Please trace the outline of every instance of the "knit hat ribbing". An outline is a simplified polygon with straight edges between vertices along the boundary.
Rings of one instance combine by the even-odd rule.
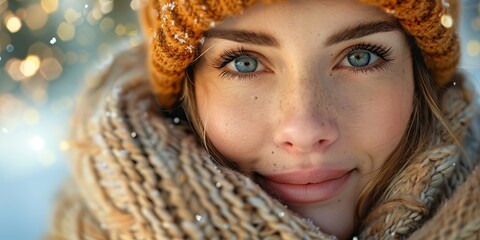
[[[234,0],[184,0],[180,1],[166,0],[149,0],[143,9],[141,17],[143,26],[149,42],[149,66],[152,85],[159,102],[166,108],[172,107],[177,100],[185,74],[185,70],[196,56],[198,48],[204,40],[203,34],[218,22],[229,16],[237,14],[259,1],[255,0],[240,1]],[[426,64],[434,80],[440,85],[445,85],[454,73],[459,60],[459,45],[454,26],[445,24],[445,20],[455,19],[457,8],[457,0],[452,0],[448,3],[443,0],[359,0],[367,4],[378,7],[397,18],[405,30],[414,37],[423,55]],[[260,2],[272,2],[266,0]]]

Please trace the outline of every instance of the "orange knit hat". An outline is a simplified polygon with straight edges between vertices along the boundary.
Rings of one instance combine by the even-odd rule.
[[[185,76],[185,70],[196,56],[196,49],[204,40],[203,33],[225,18],[239,13],[257,2],[272,2],[267,0],[247,0],[243,1],[233,0],[149,0],[142,11],[141,19],[149,44],[149,66],[153,88],[160,103],[166,108],[172,107],[175,103],[181,90],[182,82]],[[453,24],[457,11],[457,0],[433,0],[359,0],[365,3],[379,7],[396,18],[407,32],[415,38],[431,75],[439,85],[446,85],[454,73],[459,60],[459,45]]]

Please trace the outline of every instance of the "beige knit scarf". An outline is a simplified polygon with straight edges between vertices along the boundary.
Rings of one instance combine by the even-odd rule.
[[[146,76],[144,48],[127,50],[114,60],[102,75],[90,79],[90,85],[74,118],[72,128],[74,140],[80,144],[72,156],[73,181],[66,186],[60,195],[49,235],[49,239],[336,239],[325,233],[308,221],[297,215],[266,194],[262,189],[242,174],[213,164],[208,155],[185,126],[177,125],[177,119],[166,119],[152,96],[152,89]],[[453,88],[446,94],[447,117],[452,120],[455,133],[465,136],[465,148],[471,158],[464,158],[456,145],[443,143],[441,139],[426,153],[413,161],[403,174],[392,183],[386,196],[364,221],[365,228],[360,231],[358,237],[362,239],[397,239],[409,236],[415,239],[442,238],[480,238],[480,168],[473,169],[478,162],[479,130],[474,130],[474,109],[461,89]]]

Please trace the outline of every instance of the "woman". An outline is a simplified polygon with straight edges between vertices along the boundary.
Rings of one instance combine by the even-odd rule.
[[[85,237],[121,239],[300,238],[327,238],[333,235],[341,239],[354,237],[371,238],[480,237],[479,208],[480,171],[478,167],[480,138],[472,93],[467,90],[462,76],[455,73],[459,52],[454,30],[447,20],[455,11],[455,4],[442,1],[364,1],[303,0],[270,3],[226,1],[203,5],[193,1],[150,1],[142,14],[147,35],[150,80],[145,80],[144,49],[134,49],[118,57],[94,89],[90,90],[78,112],[73,137],[80,145],[73,162],[78,192],[66,190],[58,209],[74,209],[68,212],[59,211],[54,225],[58,229],[53,236],[76,234]],[[183,108],[190,121],[194,135],[184,123]],[[212,156],[208,157],[193,139],[193,134]]]

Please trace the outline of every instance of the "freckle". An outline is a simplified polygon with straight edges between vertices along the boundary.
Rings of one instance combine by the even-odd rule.
[[[332,77],[333,77],[333,74],[330,73],[329,76]]]
[[[339,199],[338,202],[339,203],[342,201]]]
[[[271,154],[275,154],[274,150],[273,152],[272,150]]]
[[[259,97],[255,96],[254,99],[257,100],[258,98]]]
[[[275,166],[276,166],[276,163],[272,164]]]

